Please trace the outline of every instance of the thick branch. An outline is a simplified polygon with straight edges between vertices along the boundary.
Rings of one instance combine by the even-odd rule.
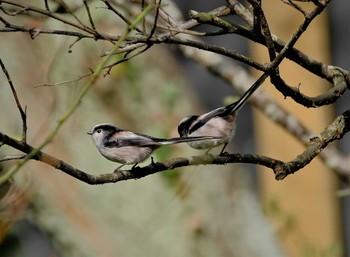
[[[187,158],[177,158],[165,161],[161,163],[152,163],[149,165],[143,167],[139,167],[129,170],[123,170],[106,174],[96,175],[92,175],[74,167],[67,163],[57,158],[42,151],[37,151],[39,152],[30,159],[33,159],[45,163],[79,180],[92,185],[98,184],[113,183],[125,180],[141,178],[152,174],[181,167],[197,165],[216,164],[224,165],[230,163],[248,163],[261,165],[272,169],[283,162],[267,157],[247,154],[230,154],[223,156],[204,155],[198,156],[194,156]],[[21,141],[12,138],[3,133],[0,132],[0,143],[8,145],[24,153],[28,154],[35,150],[33,147]]]

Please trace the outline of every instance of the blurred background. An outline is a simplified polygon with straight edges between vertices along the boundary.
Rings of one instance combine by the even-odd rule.
[[[282,181],[276,181],[271,171],[250,165],[234,164],[223,166],[193,166],[160,173],[137,180],[94,186],[88,185],[37,161],[28,162],[16,175],[13,184],[0,188],[0,256],[46,257],[61,256],[228,256],[330,256],[349,256],[349,197],[337,198],[337,190],[343,186],[335,174],[319,160],[315,160],[306,168]],[[101,156],[86,133],[96,124],[106,122],[134,131],[164,138],[177,136],[177,124],[184,116],[201,113],[223,105],[227,97],[240,95],[229,85],[212,75],[184,56],[174,45],[156,45],[151,50],[113,69],[110,75],[99,79],[75,113],[61,129],[54,141],[43,150],[93,175],[112,172],[116,165]],[[26,33],[1,33],[0,55],[12,78],[22,105],[27,106],[28,122],[28,144],[38,146],[77,97],[87,80],[83,79],[69,84],[54,86],[37,86],[45,83],[53,83],[73,79],[95,67],[103,51],[110,49],[110,43],[83,39],[68,50],[74,40],[63,36],[40,35],[33,40]],[[348,47],[350,43],[349,18],[350,2],[343,0],[331,2],[327,12],[318,17],[296,46],[305,53],[320,61],[335,64],[349,71]],[[240,111],[236,136],[230,146],[229,152],[256,153],[287,161],[302,151],[303,147],[280,128],[247,105]],[[319,133],[339,114],[346,110],[348,93],[334,106],[312,110],[300,107],[276,93],[272,85],[265,83],[263,89],[269,92],[279,103],[292,112],[312,131]],[[286,41],[302,21],[301,16],[278,1],[267,1],[263,5],[272,31]],[[0,131],[16,138],[21,136],[21,120],[5,76],[0,74]],[[302,90],[311,94],[326,84],[285,60],[280,69],[291,85],[301,83]],[[229,38],[223,37],[207,38],[208,42],[230,48],[259,60],[266,56],[266,50],[234,35]],[[153,156],[157,162],[176,157],[203,154],[185,145],[176,145],[157,150]],[[206,11],[225,4],[225,1],[176,1],[187,20],[189,10]],[[99,15],[95,8],[95,23],[106,32],[116,34],[124,29],[113,23],[113,16]],[[31,26],[65,28],[62,24],[52,24],[48,21],[35,20],[23,17],[22,23]],[[339,146],[345,153],[349,153],[349,137],[345,137]],[[12,148],[1,146],[0,157],[16,153]],[[0,168],[6,172],[15,162],[2,162]],[[99,1],[92,1],[91,7],[103,6]]]

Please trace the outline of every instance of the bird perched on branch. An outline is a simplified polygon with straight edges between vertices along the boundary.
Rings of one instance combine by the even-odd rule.
[[[168,145],[186,142],[192,142],[204,140],[217,140],[218,138],[210,136],[190,137],[184,137],[165,139],[157,138],[122,129],[110,124],[98,124],[91,129],[87,134],[91,135],[94,143],[101,154],[109,160],[123,164],[116,169],[117,170],[127,164],[134,164],[133,168],[139,163],[143,161],[153,153],[153,151],[163,146]]]
[[[205,152],[208,153],[213,148],[222,145],[224,145],[220,153],[222,156],[225,148],[235,134],[236,123],[235,123],[238,111],[239,111],[249,98],[268,76],[268,73],[264,73],[240,98],[239,100],[226,106],[220,107],[202,115],[194,115],[183,118],[178,125],[178,132],[181,137],[192,137],[211,136],[220,138],[215,140],[205,140],[190,142],[187,143],[193,148],[198,149],[209,149]]]

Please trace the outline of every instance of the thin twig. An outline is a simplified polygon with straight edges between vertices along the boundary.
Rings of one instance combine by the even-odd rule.
[[[102,0],[105,4],[107,7],[107,9],[111,10],[113,12],[125,22],[126,24],[131,25],[132,23],[132,21],[130,20],[118,10],[112,6],[110,2],[107,0]],[[135,28],[135,30],[143,34],[141,30],[139,28]]]
[[[208,35],[208,32],[201,32],[190,30],[183,29],[179,29],[172,27],[166,26],[161,24],[157,24],[157,28],[162,29],[168,31],[172,31],[177,33],[186,34],[194,36],[204,36]]]
[[[142,23],[142,30],[144,34],[147,34],[146,27],[146,20],[143,20]],[[144,10],[145,6],[145,0],[141,0],[141,10]]]
[[[111,69],[115,66],[127,61],[128,61],[133,58],[145,52],[150,49],[151,45],[151,44],[147,45],[146,46],[146,47],[133,54],[129,54],[132,52],[126,52],[125,56],[122,59],[115,62],[111,64],[106,65],[104,68],[105,70],[106,68],[105,75],[109,74]],[[127,57],[128,56],[130,57]]]
[[[77,37],[75,41],[69,45],[68,49],[68,53],[72,53],[72,47],[82,39],[81,37]]]
[[[74,12],[75,12],[75,10],[71,10],[68,6],[64,1],[65,0],[60,0],[60,5],[65,9],[65,13],[67,13],[73,17],[81,26],[82,27],[88,30],[92,33],[94,32],[96,32],[84,24]],[[85,1],[83,0],[83,4],[85,5]]]
[[[35,88],[39,87],[52,86],[56,86],[72,83],[76,82],[80,80],[93,74],[94,72],[91,68],[90,71],[88,73],[78,76],[78,78],[70,80],[63,81],[55,83],[46,83],[32,86]]]
[[[282,2],[293,7],[295,9],[301,13],[302,13],[305,17],[307,14],[300,6],[296,4],[291,0],[282,0]]]
[[[249,3],[253,6],[254,10],[255,20],[256,20],[259,27],[259,33],[261,32],[262,36],[265,38],[266,46],[268,50],[269,56],[271,63],[276,57],[276,52],[270,29],[264,13],[261,7],[261,2],[256,0],[248,0]],[[276,72],[278,72],[278,67],[276,67]]]
[[[32,6],[27,6],[16,3],[10,2],[12,1],[1,0],[1,3],[7,4],[18,8],[22,8],[16,13],[13,13],[12,16],[17,15],[19,11],[20,12],[32,12],[47,16],[52,18],[63,23],[71,26],[78,29],[89,33],[95,35],[95,31],[88,27],[83,24],[76,16],[76,15],[71,12],[69,13],[77,20],[79,24],[74,23],[50,11],[49,11]],[[4,12],[4,7],[0,7]],[[11,25],[15,28],[17,26]]]
[[[83,1],[86,11],[87,12],[90,24],[93,29],[96,30],[95,25],[92,18],[89,6],[86,0],[83,0]]]
[[[0,59],[0,65],[6,77],[12,92],[14,98],[18,109],[20,113],[22,121],[22,141],[25,142],[26,142],[27,125],[26,112],[26,106],[23,111],[23,109],[20,102],[16,91],[10,76],[1,58]]]
[[[148,38],[152,38],[152,37],[156,30],[158,21],[159,13],[159,11],[162,0],[158,0],[158,2],[157,4],[157,0],[155,0],[156,4],[156,11],[154,19],[154,21],[151,32],[149,33]]]

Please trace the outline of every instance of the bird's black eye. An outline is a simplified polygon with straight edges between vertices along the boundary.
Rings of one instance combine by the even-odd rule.
[[[101,133],[102,130],[101,129],[97,129],[96,131],[97,133]]]

